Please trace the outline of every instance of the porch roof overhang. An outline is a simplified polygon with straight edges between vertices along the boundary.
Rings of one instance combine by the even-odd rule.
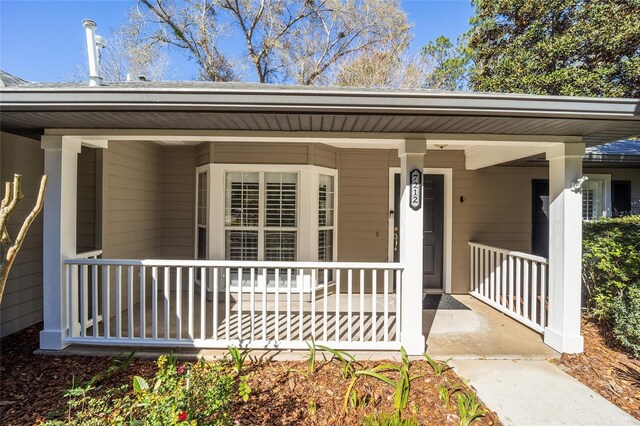
[[[0,88],[0,127],[5,131],[32,137],[42,135],[46,129],[139,129],[170,130],[366,133],[405,135],[428,134],[578,136],[589,146],[640,134],[640,99],[619,99],[437,91],[302,87],[237,83],[189,82],[129,82],[96,87],[73,83],[55,84],[27,84]]]

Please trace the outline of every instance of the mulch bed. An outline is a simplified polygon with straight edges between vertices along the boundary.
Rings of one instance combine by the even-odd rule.
[[[595,319],[583,314],[582,323],[582,330],[584,338],[585,350],[583,354],[573,355],[563,354],[558,364],[560,368],[575,378],[636,418],[640,420],[640,360],[632,358],[626,351],[617,344],[610,330]]]
[[[317,425],[361,425],[364,416],[373,412],[393,412],[393,389],[387,384],[371,378],[362,378],[356,386],[361,400],[367,401],[365,407],[351,408],[349,415],[343,412],[343,398],[349,382],[340,377],[340,363],[318,360],[315,373],[310,375],[303,374],[308,368],[308,362],[258,362],[246,364],[245,370],[253,390],[248,402],[233,401],[232,412],[240,425],[288,425],[292,424]],[[38,335],[43,325],[39,324],[0,340],[0,423],[8,425],[29,425],[42,418],[64,419],[67,413],[67,401],[62,395],[71,385],[73,379],[86,380],[107,367],[113,359],[105,357],[62,357],[33,355],[38,346]],[[412,382],[408,408],[403,415],[416,417],[421,425],[459,424],[455,394],[448,409],[439,399],[436,387],[445,379],[452,383],[461,383],[460,379],[451,369],[438,378],[425,361],[411,362],[411,374],[421,376]],[[150,377],[155,373],[156,365],[154,360],[136,359],[126,372],[114,374],[101,383],[105,386],[114,386],[130,382],[133,375]],[[500,424],[495,414],[487,411],[487,415],[472,424],[479,425]],[[364,362],[363,366],[367,368],[380,363]],[[315,413],[310,412],[311,401],[317,408]]]

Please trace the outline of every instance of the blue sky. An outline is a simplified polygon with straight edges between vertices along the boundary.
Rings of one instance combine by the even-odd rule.
[[[61,81],[79,64],[85,67],[86,59],[83,51],[85,40],[82,19],[89,18],[97,22],[99,35],[108,36],[110,31],[124,21],[127,10],[136,5],[135,0],[107,0],[95,1],[63,0],[0,0],[0,69],[25,79],[35,81]],[[469,0],[402,0],[402,5],[414,25],[414,39],[412,45],[413,51],[441,34],[454,39],[467,30],[469,18],[474,14]],[[171,74],[173,79],[188,80],[195,74],[194,65],[177,53],[171,56]],[[236,56],[240,56],[242,43],[236,36],[224,41]]]

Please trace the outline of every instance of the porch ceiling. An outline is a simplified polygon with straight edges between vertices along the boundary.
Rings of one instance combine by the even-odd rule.
[[[81,129],[168,129],[212,131],[331,132],[345,132],[421,134],[545,135],[562,136],[582,136],[588,146],[640,134],[640,99],[613,99],[451,92],[368,90],[226,83],[134,82],[91,88],[81,84],[27,84],[0,88],[0,127],[5,131],[31,136],[39,136],[48,128]]]

